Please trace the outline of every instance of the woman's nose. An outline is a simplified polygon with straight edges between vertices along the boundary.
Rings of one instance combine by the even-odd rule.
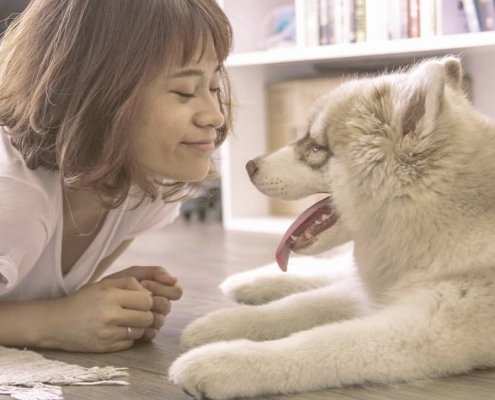
[[[225,122],[225,118],[220,108],[219,100],[216,97],[216,93],[208,97],[210,98],[205,99],[201,109],[195,116],[195,123],[199,126],[206,127],[210,126],[217,129],[223,126]]]

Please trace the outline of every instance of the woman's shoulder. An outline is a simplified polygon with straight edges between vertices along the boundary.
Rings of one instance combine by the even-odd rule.
[[[2,126],[0,129],[0,177],[5,178],[12,178],[42,186],[47,184],[51,185],[53,181],[58,182],[58,172],[50,171],[42,167],[34,169],[29,168],[21,154],[11,143],[9,135]]]
[[[28,191],[38,192],[38,194],[43,194],[49,197],[57,195],[60,184],[57,172],[49,171],[44,168],[30,169],[27,165],[21,154],[17,150],[11,143],[9,135],[5,132],[4,128],[0,128],[0,178],[4,185],[7,184],[20,188],[24,188]]]

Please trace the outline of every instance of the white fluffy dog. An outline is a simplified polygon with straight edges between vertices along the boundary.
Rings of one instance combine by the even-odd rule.
[[[338,269],[336,263],[350,264],[345,255],[330,261],[326,270],[308,276],[300,272],[305,267],[291,265],[287,273],[260,270],[231,277],[223,285],[223,290],[239,302],[251,304],[218,311],[193,322],[183,333],[183,346],[193,348],[175,361],[169,370],[170,378],[195,398],[226,399],[281,393],[295,393],[354,384],[401,382],[463,373],[472,369],[495,366],[495,126],[476,111],[464,96],[461,86],[462,71],[458,59],[449,57],[425,61],[409,70],[382,76],[348,81],[319,100],[310,116],[307,135],[293,144],[249,162],[247,167],[253,184],[265,194],[278,198],[294,199],[325,191],[331,195],[302,214],[284,237],[277,252],[277,260],[282,269],[286,268],[290,251],[306,254],[314,254],[350,241],[354,242],[352,258],[355,268]],[[308,259],[295,259],[300,265]]]

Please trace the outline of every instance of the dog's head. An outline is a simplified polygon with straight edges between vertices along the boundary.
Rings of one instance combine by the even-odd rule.
[[[458,162],[456,153],[466,139],[454,133],[476,114],[462,90],[462,73],[459,60],[452,57],[424,61],[408,70],[381,76],[357,79],[346,82],[317,101],[310,114],[306,136],[292,144],[248,162],[247,168],[251,181],[260,191],[269,196],[286,200],[302,198],[314,193],[328,193],[329,197],[306,210],[294,223],[284,237],[277,251],[277,259],[282,269],[286,268],[290,251],[306,254],[314,254],[351,240],[357,240],[364,230],[371,234],[369,226],[378,231],[380,224],[394,223],[388,220],[407,212],[409,201],[416,207],[430,195],[432,203],[436,201],[433,197],[447,186],[451,177],[445,174],[445,170]],[[405,208],[395,213],[382,211],[390,206],[399,203]]]

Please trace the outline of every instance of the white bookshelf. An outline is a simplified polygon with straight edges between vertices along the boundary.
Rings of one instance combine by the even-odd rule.
[[[495,119],[495,32],[474,33],[390,41],[378,41],[365,43],[304,47],[299,43],[292,48],[260,50],[257,45],[261,23],[272,7],[292,2],[287,0],[222,0],[222,4],[234,27],[235,49],[227,61],[234,95],[234,131],[221,148],[222,200],[224,225],[226,229],[278,233],[284,232],[292,220],[277,218],[270,215],[268,198],[256,190],[249,180],[244,167],[247,161],[266,152],[266,130],[265,87],[267,83],[303,77],[316,77],[322,71],[336,69],[345,72],[360,68],[379,67],[383,69],[394,64],[412,62],[425,57],[455,54],[462,58],[465,71],[472,79],[473,100],[476,107],[484,114]],[[297,12],[302,0],[295,0]]]

